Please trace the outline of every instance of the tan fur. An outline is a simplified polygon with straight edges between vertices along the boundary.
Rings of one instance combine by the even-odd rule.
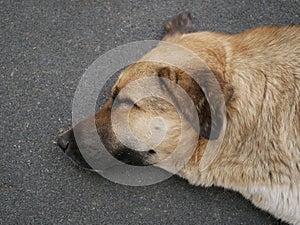
[[[230,36],[211,33],[198,33],[183,35],[176,40],[177,43],[191,49],[202,57],[211,68],[224,74],[224,79],[231,83],[234,89],[234,96],[227,106],[227,128],[223,144],[217,157],[207,170],[199,172],[198,168],[202,152],[201,145],[193,155],[198,160],[191,160],[187,166],[179,174],[194,184],[207,186],[214,185],[221,186],[239,191],[261,208],[271,211],[276,216],[292,223],[300,224],[300,131],[299,127],[300,109],[300,27],[267,27],[254,29],[244,33]],[[283,195],[278,199],[272,201],[259,190],[260,186],[267,189],[270,195]],[[272,209],[272,204],[277,205],[281,204],[285,206]],[[248,187],[253,187],[254,192]]]

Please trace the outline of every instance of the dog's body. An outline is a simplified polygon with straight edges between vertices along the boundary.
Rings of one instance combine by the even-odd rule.
[[[135,90],[131,90],[125,95],[121,91],[129,83],[144,77],[165,77],[175,82],[185,90],[191,97],[196,106],[199,117],[201,130],[196,149],[183,167],[178,171],[178,175],[188,180],[191,184],[209,186],[216,185],[238,191],[253,202],[257,206],[290,223],[300,224],[300,26],[266,27],[253,29],[240,34],[228,35],[209,32],[192,33],[193,26],[187,13],[183,13],[171,20],[166,27],[166,34],[163,40],[175,44],[191,51],[202,59],[213,73],[220,86],[226,105],[225,109],[227,124],[224,131],[223,141],[215,158],[204,170],[200,169],[201,160],[208,142],[209,134],[214,129],[210,114],[215,112],[214,108],[209,110],[205,96],[214,95],[214,89],[208,89],[205,94],[194,87],[194,83],[189,79],[185,73],[173,67],[149,62],[152,56],[153,51],[145,56],[148,62],[139,62],[129,67],[123,72],[112,90],[112,97],[104,107],[95,117],[98,132],[110,152],[118,159],[138,165],[145,165],[157,163],[167,157],[178,142],[178,136],[182,135],[188,142],[192,129],[190,127],[185,130],[188,134],[178,132],[179,117],[175,108],[155,98],[150,101],[140,101],[130,113],[130,125],[134,133],[142,140],[149,140],[149,135],[146,127],[150,119],[159,116],[166,120],[166,133],[163,143],[152,150],[138,152],[123,146],[124,142],[120,143],[112,130],[113,125],[111,119],[112,105],[116,98],[122,100],[130,98],[135,101],[134,97],[140,94]],[[68,144],[62,147],[70,149],[77,149],[72,130],[64,134],[63,139],[69,138]],[[77,127],[81,132],[88,129],[87,121],[83,121]],[[121,105],[113,112],[120,113],[125,106]],[[153,90],[158,91],[162,88],[154,82]],[[188,120],[184,120],[180,125],[188,127]],[[155,51],[164,51],[164,46],[159,46]],[[182,160],[182,155],[175,159],[176,163]],[[198,70],[198,65],[190,65],[194,70]],[[150,149],[146,145],[139,148],[144,149]],[[122,126],[119,120],[116,126]],[[60,139],[60,146],[64,145]],[[156,130],[160,130],[159,124]]]
[[[227,127],[222,146],[217,157],[207,169],[200,172],[199,168],[201,149],[195,152],[193,159],[179,174],[193,184],[207,186],[216,185],[239,191],[258,206],[285,220],[293,223],[300,224],[300,26],[296,27],[266,27],[254,29],[241,34],[233,35],[225,35],[207,32],[179,35],[171,40],[178,44],[190,49],[204,59],[210,67],[223,72],[224,79],[232,85],[234,90],[234,97],[227,105]],[[208,56],[211,51],[214,55]],[[215,54],[222,59],[216,58]]]

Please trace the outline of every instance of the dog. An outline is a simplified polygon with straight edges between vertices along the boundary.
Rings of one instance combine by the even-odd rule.
[[[238,191],[258,207],[291,224],[300,224],[300,26],[273,26],[254,28],[238,34],[231,35],[205,31],[196,32],[189,13],[183,12],[170,20],[165,27],[165,33],[161,43],[138,61],[124,70],[112,88],[110,98],[102,109],[92,117],[84,120],[58,137],[57,143],[72,159],[85,168],[92,169],[79,150],[74,134],[75,128],[82,142],[88,146],[90,141],[88,135],[92,125],[96,124],[97,132],[109,153],[122,162],[138,166],[157,165],[186,179],[193,185],[218,186]],[[218,151],[214,153],[207,145],[219,141]],[[133,135],[128,135],[128,128],[139,141],[133,140]],[[127,126],[122,122],[127,114]],[[147,98],[139,98],[146,94]],[[198,64],[196,57],[201,59]]]

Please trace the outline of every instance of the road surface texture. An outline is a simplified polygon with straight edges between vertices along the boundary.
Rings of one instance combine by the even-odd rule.
[[[97,174],[80,169],[67,159],[53,141],[60,132],[71,127],[72,107],[73,96],[80,78],[91,63],[100,56],[114,47],[134,41],[150,39],[158,39],[162,37],[162,27],[166,20],[182,11],[190,11],[199,30],[210,30],[229,33],[236,33],[255,26],[278,24],[294,24],[300,22],[300,2],[295,0],[283,1],[257,0],[253,1],[233,0],[163,1],[159,0],[125,1],[92,1],[88,0],[62,1],[4,1],[0,2],[0,38],[1,56],[0,60],[1,94],[0,199],[0,224],[209,224],[283,224],[268,214],[256,208],[239,194],[220,188],[207,188],[191,186],[184,180],[176,176],[155,185],[140,187],[131,187],[113,183]]]

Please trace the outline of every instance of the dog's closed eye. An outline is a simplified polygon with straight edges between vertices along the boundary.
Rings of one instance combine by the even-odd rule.
[[[120,105],[125,104],[123,105],[131,106],[137,109],[140,109],[140,107],[137,103],[132,100],[128,98],[123,98],[121,99],[116,99],[114,104]]]

